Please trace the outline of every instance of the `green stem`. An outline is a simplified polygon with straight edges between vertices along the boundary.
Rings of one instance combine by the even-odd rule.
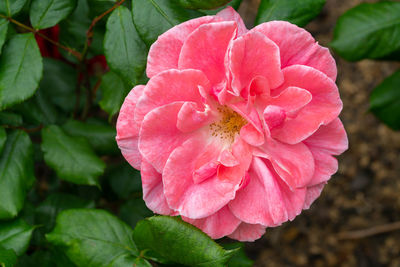
[[[5,16],[1,14],[0,13],[0,17],[4,18],[8,20],[12,23],[24,29],[37,35],[41,37],[47,41],[60,48],[67,51],[69,53],[76,57],[79,61],[82,57],[82,55],[78,52],[71,48],[63,45],[56,41],[48,37],[37,30],[31,27],[13,19],[13,18]]]

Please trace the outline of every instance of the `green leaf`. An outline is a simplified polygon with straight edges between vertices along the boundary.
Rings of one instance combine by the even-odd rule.
[[[5,129],[1,127],[0,130],[0,154],[2,151],[7,138],[7,135]]]
[[[116,132],[115,128],[108,124],[91,123],[90,121],[85,123],[80,121],[70,120],[62,126],[65,132],[72,136],[85,137],[94,149],[97,152],[101,154],[107,154],[119,152],[117,145],[115,140]]]
[[[90,8],[90,17],[93,18],[94,18],[99,15],[102,14],[111,8],[117,1],[118,0],[87,0]],[[101,22],[102,21],[98,22],[101,23]]]
[[[145,69],[147,52],[145,44],[143,43],[138,34],[133,23],[131,12],[126,7],[120,6],[112,12],[111,16],[108,18],[106,26],[106,32],[104,40],[104,50],[107,62],[111,69],[121,75],[121,76],[129,85],[133,86],[141,76]]]
[[[51,233],[46,235],[47,240],[54,245],[64,247],[64,251],[69,258],[78,266],[94,267],[111,266],[119,267],[132,266],[136,263],[136,266],[151,266],[139,257],[139,252],[132,238],[133,231],[130,227],[113,215],[103,210],[94,210],[77,209],[73,210],[67,210],[62,212],[58,215],[55,228]]]
[[[215,9],[227,4],[232,1],[230,0],[211,0],[207,1],[201,0],[179,0],[180,5],[184,7],[184,8],[195,9]]]
[[[76,184],[98,185],[98,177],[104,172],[105,166],[104,162],[99,158],[95,154],[87,140],[83,138],[69,136],[58,126],[53,125],[47,127],[42,130],[42,141],[41,148],[44,153],[44,158],[47,165],[54,169],[57,174],[60,178]]]
[[[42,29],[51,27],[55,25],[65,18],[73,11],[76,6],[76,0],[56,0],[58,1],[50,0],[32,0],[30,11],[30,19],[32,26],[36,29]]]
[[[47,125],[56,123],[58,119],[59,113],[55,107],[46,96],[41,88],[39,89],[32,98],[24,102],[13,107],[13,109],[23,115],[25,121],[34,125],[38,125],[40,124]]]
[[[42,228],[46,232],[50,231],[55,225],[56,217],[61,211],[69,209],[84,208],[94,208],[96,204],[92,201],[86,200],[73,195],[60,193],[56,193],[48,196],[45,201],[44,201],[36,207],[35,216],[35,223],[41,225],[41,224],[45,226]]]
[[[30,97],[35,93],[42,75],[43,68],[41,55],[33,34],[31,33],[27,33],[25,34],[18,34],[12,37],[5,47],[0,59],[0,110],[15,104],[21,102]]]
[[[229,267],[252,267],[254,263],[254,262],[247,257],[244,251],[244,247],[245,247],[243,243],[226,243],[224,244],[220,244],[226,249],[235,249],[239,248],[239,251],[234,255],[232,257],[228,262],[227,265]]]
[[[33,231],[35,227],[29,225],[21,219],[15,219],[17,220],[0,222],[0,246],[6,249],[13,249],[18,256],[22,255],[27,250]]]
[[[61,61],[49,58],[44,58],[43,63],[44,69],[43,78],[40,83],[40,88],[43,92],[50,100],[53,103],[60,108],[65,112],[72,112],[74,108],[76,95],[75,94],[76,83],[77,77],[77,71],[72,66]]]
[[[9,134],[8,135],[6,143],[0,155],[0,219],[6,219],[15,217],[22,208],[25,199],[26,193],[33,183],[35,179],[34,176],[33,151],[32,144],[28,134],[22,131],[17,130]]]
[[[142,191],[140,172],[136,170],[131,166],[125,162],[124,163],[113,166],[107,171],[107,178],[110,184],[113,191],[121,198],[127,198],[133,193],[138,193]]]
[[[18,114],[10,112],[8,112],[2,111],[4,112],[0,112],[0,125],[1,125],[20,126],[23,122],[22,120],[22,116]]]
[[[26,2],[26,0],[1,0],[0,3],[0,14],[2,14],[6,15],[10,17],[18,13],[24,6]]]
[[[140,249],[151,249],[165,258],[174,262],[190,266],[226,266],[227,261],[237,252],[237,249],[233,250],[225,250],[221,247],[205,234],[193,226],[175,217],[161,216],[156,216],[140,221],[135,228],[133,236],[136,243]]]
[[[9,21],[3,18],[0,18],[0,54],[1,56],[1,52],[3,45],[5,42],[7,36],[7,32],[9,24]]]
[[[60,41],[79,50],[83,47],[86,40],[86,33],[91,23],[89,16],[89,8],[87,0],[77,0],[77,6],[73,13],[65,20],[60,23]]]
[[[3,267],[12,267],[16,264],[17,258],[16,254],[15,253],[12,249],[5,249],[1,247],[0,248],[0,266]]]
[[[60,42],[74,48],[79,51],[82,51],[86,42],[86,35],[87,31],[91,24],[92,20],[95,16],[98,16],[103,13],[97,13],[93,14],[93,1],[89,0],[77,0],[77,6],[72,14],[60,23]],[[89,59],[96,55],[104,55],[103,48],[103,42],[105,29],[104,24],[106,19],[108,15],[99,21],[93,29],[93,36],[91,44],[88,53],[87,58]],[[71,61],[77,63],[77,59],[67,54],[64,50],[60,50],[64,57],[68,58]]]
[[[201,10],[201,12],[205,13],[207,15],[215,15],[220,11],[224,9],[228,6],[230,6],[236,10],[238,10],[242,1],[243,0],[232,0],[227,4],[217,9],[211,10]]]
[[[188,10],[181,7],[177,1],[169,0],[132,0],[132,9],[134,22],[140,36],[144,41],[148,47],[163,33],[172,27],[190,19],[204,15],[205,14],[192,10]]]
[[[153,212],[148,209],[145,204],[145,203],[142,198],[138,198],[140,199],[132,199],[128,201],[123,205],[121,206],[120,211],[120,218],[130,225],[131,227],[135,227],[138,221],[139,221],[147,217],[153,216]]]
[[[275,20],[283,20],[288,21],[301,27],[305,26],[307,24],[315,17],[320,13],[326,1],[327,0],[304,0],[300,1],[292,0],[262,0],[259,7],[255,23],[256,25],[265,22]]]
[[[375,88],[371,94],[370,99],[370,110],[381,120],[390,127],[395,130],[400,130],[400,70],[394,73],[394,74],[387,78],[379,85]]]
[[[102,78],[100,89],[102,93],[102,98],[99,104],[101,108],[105,111],[111,116],[115,115],[119,111],[122,104],[129,91],[131,88],[125,84],[123,80],[121,79],[119,75],[109,70]]]
[[[338,54],[347,60],[351,61],[355,61],[367,58],[374,59],[378,59],[388,57],[393,53],[398,52],[397,59],[400,59],[400,2],[395,2],[383,1],[376,3],[363,3],[345,12],[339,19],[335,27],[333,40],[330,44]]]
[[[35,266],[42,267],[77,267],[58,249],[50,248],[50,250],[37,250],[33,253],[29,255],[24,255],[18,259],[18,261],[15,267],[37,267]]]

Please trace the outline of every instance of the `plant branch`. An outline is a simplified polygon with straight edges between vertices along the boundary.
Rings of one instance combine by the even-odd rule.
[[[370,228],[359,230],[344,232],[339,233],[338,235],[338,239],[340,240],[355,239],[359,239],[364,238],[375,235],[393,231],[398,230],[400,230],[400,221],[396,222],[382,225],[375,226]]]
[[[92,92],[89,79],[87,72],[87,70],[84,65],[92,40],[93,36],[93,30],[97,23],[107,15],[120,6],[126,0],[121,0],[115,4],[109,9],[100,15],[94,18],[86,33],[86,40],[83,49],[81,53],[81,59],[80,57],[78,68],[80,71],[78,72],[82,74],[83,82],[85,83],[86,91],[86,100],[85,105],[83,111],[81,115],[81,119],[84,120],[87,118],[90,108],[91,108],[94,95],[100,84],[99,80],[95,86]],[[76,112],[79,105],[78,100],[79,102],[79,97],[77,97],[77,101],[75,107],[74,116],[76,116]],[[81,81],[78,81],[78,87],[77,94],[79,95],[80,93]]]
[[[13,19],[13,18],[5,16],[1,14],[0,13],[0,17],[4,18],[8,20],[12,23],[28,31],[38,35],[39,36],[56,46],[66,51],[74,56],[80,60],[82,56],[81,53],[80,53],[69,47],[65,46],[54,40],[48,37],[37,30],[31,27]]]
[[[87,46],[90,46],[92,38],[93,38],[93,30],[96,24],[107,15],[120,6],[126,0],[122,0],[120,1],[112,6],[112,7],[100,15],[95,17],[92,22],[89,28],[86,33],[86,42]]]

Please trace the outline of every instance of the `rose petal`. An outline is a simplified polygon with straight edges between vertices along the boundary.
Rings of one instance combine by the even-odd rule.
[[[266,227],[259,224],[250,224],[244,223],[242,222],[233,233],[229,235],[230,238],[235,239],[242,242],[251,242],[256,240],[260,238],[265,234],[266,228]]]
[[[237,23],[238,31],[238,35],[240,36],[244,34],[248,31],[242,19],[238,13],[230,6],[227,6],[227,7],[216,14],[216,16],[221,18],[226,21],[234,21]]]
[[[201,219],[191,219],[186,217],[182,217],[183,220],[194,225],[195,226],[200,229],[212,238],[217,239],[221,238],[234,232],[241,222],[241,221],[236,218],[231,212],[227,206],[225,206],[215,213],[205,218]]]
[[[163,186],[161,174],[156,171],[152,166],[152,165],[145,160],[143,160],[141,168],[141,174],[143,193],[143,198],[148,208],[154,212],[160,214],[166,215],[170,215],[173,211],[169,207],[166,201],[163,191]]]
[[[178,114],[177,128],[183,132],[190,132],[198,129],[206,125],[211,123],[215,119],[212,113],[205,110],[200,110],[199,105],[193,102],[185,102],[182,107]]]
[[[260,32],[273,41],[279,46],[281,58],[281,64],[283,68],[293,65],[304,65],[312,67],[326,74],[331,80],[336,81],[337,71],[336,64],[328,49],[319,45],[314,39],[309,32],[291,23],[283,21],[270,21],[272,22],[263,23],[250,30]]]
[[[303,89],[296,87],[288,87],[277,96],[276,97],[272,97],[269,102],[269,105],[272,105],[280,107],[284,110],[287,112],[285,113],[297,111],[307,105],[312,100],[312,96],[311,93],[304,89]]]
[[[205,136],[190,139],[180,146],[175,149],[171,154],[166,164],[163,172],[164,192],[169,206],[183,216],[193,219],[199,219],[204,218],[213,214],[227,204],[230,200],[234,198],[236,190],[238,189],[241,179],[238,175],[222,180],[215,175],[207,179],[200,183],[194,183],[192,176],[195,170],[206,162],[212,162],[217,159],[222,149],[218,143],[207,143]],[[204,157],[203,153],[207,154],[208,160],[206,161]],[[215,154],[209,154],[210,151],[215,151]],[[204,163],[198,163],[199,160]]]
[[[286,211],[279,186],[268,166],[260,158],[254,157],[249,172],[249,181],[246,187],[244,187],[237,192],[235,199],[230,202],[229,206],[234,215],[244,222],[252,224],[261,224],[267,226],[276,226],[287,220],[287,211]]]
[[[308,185],[313,177],[315,165],[313,156],[308,147],[302,143],[291,145],[286,144],[270,139],[269,138],[264,145],[253,152],[254,155],[265,158],[270,160],[274,169],[285,183],[292,189],[303,187]]]
[[[304,140],[316,132],[321,125],[327,124],[334,120],[339,114],[342,108],[342,105],[336,84],[320,71],[306,66],[295,65],[283,69],[285,79],[284,83],[278,88],[274,90],[274,94],[279,94],[289,87],[297,87],[305,89],[312,94],[312,98],[311,102],[301,109],[295,118],[291,118],[287,120],[279,127],[274,128],[270,133],[274,138],[289,144],[295,144]]]
[[[337,155],[341,154],[348,149],[348,141],[346,133],[342,123],[339,118],[337,118],[327,125],[323,125],[311,136],[303,142],[308,145],[319,149],[325,152],[330,154]]]
[[[329,154],[313,147],[309,147],[310,150],[313,155],[315,164],[315,169],[314,174],[308,186],[312,186],[321,183],[325,183],[330,179],[333,174],[337,172],[338,168],[338,163],[336,159]]]
[[[280,59],[278,46],[273,42],[260,33],[256,32],[250,32],[240,37],[232,42],[232,47],[229,53],[229,65],[232,75],[232,87],[233,91],[236,95],[240,95],[242,89],[246,88],[255,77],[261,76],[266,78],[270,87],[275,88],[281,84],[283,80],[283,75],[281,71]]]
[[[307,188],[307,191],[304,205],[303,209],[309,209],[312,203],[320,196],[325,185],[323,182],[322,184],[320,184]]]
[[[200,26],[204,24],[212,22],[221,21],[222,19],[218,17],[212,16],[206,16],[198,18],[187,21],[172,28],[158,37],[158,39],[154,42],[150,48],[147,61],[147,65],[146,74],[150,78],[165,70],[178,68],[178,63],[179,57],[183,44],[190,34]]]
[[[236,34],[237,30],[236,23],[229,21],[222,22],[212,23],[202,25],[189,35],[182,48],[178,64],[179,69],[195,69],[200,70],[207,76],[213,86],[214,85],[220,83],[225,79],[225,68],[224,61],[226,52],[229,44]]]
[[[121,152],[125,158],[134,168],[139,170],[141,165],[141,157],[140,153],[138,149],[138,137],[140,128],[140,124],[136,123],[133,118],[135,111],[137,101],[142,94],[145,87],[144,85],[138,85],[132,89],[128,95],[125,99],[120,111],[119,114],[116,127],[117,133],[116,140],[121,151]]]
[[[182,133],[177,127],[177,119],[178,113],[185,102],[176,102],[154,109],[146,115],[143,121],[140,133],[139,142],[139,149],[142,156],[150,162],[158,172],[162,173],[165,164],[172,151],[190,138],[196,135],[196,132]]]
[[[207,79],[203,73],[197,70],[168,70],[152,78],[148,83],[143,93],[138,102],[134,117],[135,121],[139,123],[143,120],[144,116],[152,110],[158,107],[178,101],[189,101],[197,103],[201,106],[203,99],[199,90],[200,85],[204,90],[208,90],[210,85]]]

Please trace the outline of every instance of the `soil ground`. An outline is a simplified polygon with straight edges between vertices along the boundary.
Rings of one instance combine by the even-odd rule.
[[[305,211],[294,220],[279,227],[269,229],[263,238],[253,243],[246,243],[247,254],[255,260],[255,266],[373,266],[400,266],[400,230],[392,229],[387,224],[399,229],[400,219],[400,132],[392,131],[368,112],[369,104],[369,95],[375,86],[400,67],[400,63],[365,60],[354,63],[347,62],[334,54],[338,67],[338,77],[337,82],[344,105],[341,117],[347,131],[350,145],[349,150],[339,157],[339,170],[326,186],[320,197],[309,210]],[[321,45],[327,46],[332,39],[334,26],[339,16],[349,9],[362,2],[377,2],[375,1],[345,0],[327,0],[323,12],[306,27]],[[248,26],[252,27],[259,0],[244,0],[239,12],[245,19]],[[353,231],[362,230],[361,236],[352,236]],[[386,232],[379,234],[372,232],[380,230]],[[397,222],[397,226],[392,224]]]

